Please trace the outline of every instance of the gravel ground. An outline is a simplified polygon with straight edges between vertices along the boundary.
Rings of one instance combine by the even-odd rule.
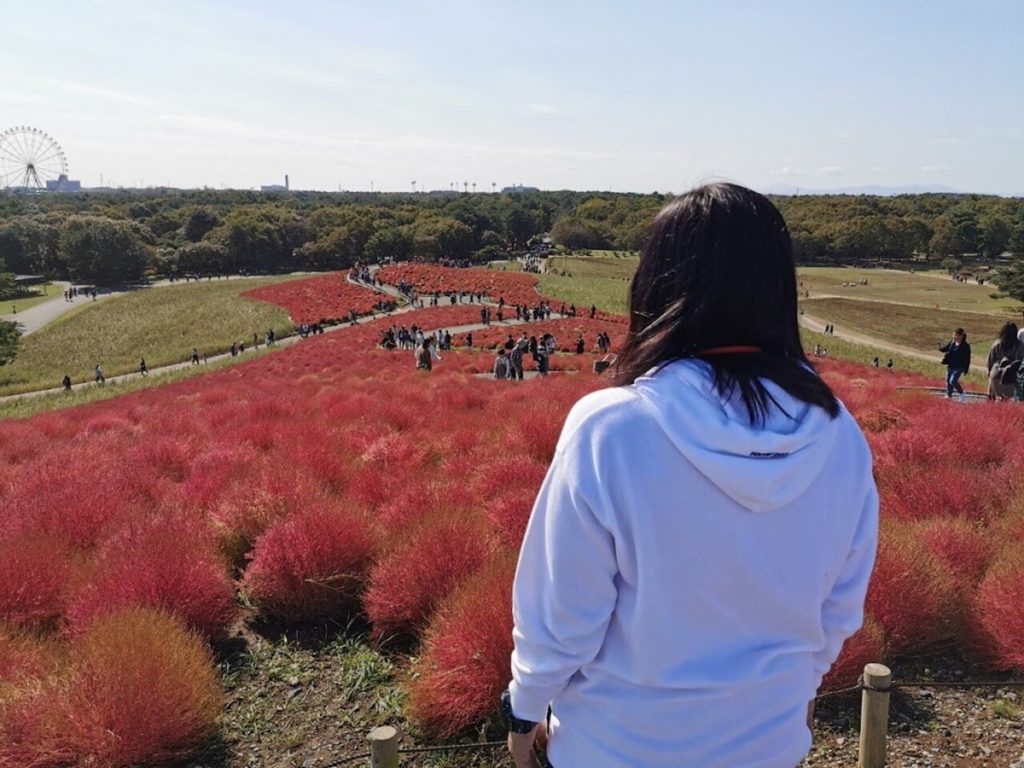
[[[972,670],[955,659],[941,664],[907,670],[902,679],[951,683],[977,679],[995,684],[986,687],[900,686],[896,675],[896,687],[891,696],[887,764],[891,768],[934,768],[957,767],[1024,768],[1024,686],[1018,678],[988,675]],[[821,701],[816,714],[814,747],[801,765],[807,768],[850,768],[857,765],[860,711],[860,693],[853,693]]]

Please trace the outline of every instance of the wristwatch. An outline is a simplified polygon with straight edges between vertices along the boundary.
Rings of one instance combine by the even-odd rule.
[[[501,694],[500,701],[500,710],[506,721],[510,733],[521,734],[526,734],[531,732],[538,724],[537,722],[525,720],[518,718],[513,714],[509,689],[506,688]]]

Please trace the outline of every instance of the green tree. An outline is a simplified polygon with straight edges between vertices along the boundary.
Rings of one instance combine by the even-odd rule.
[[[179,275],[193,273],[200,275],[222,274],[229,271],[229,257],[227,249],[222,245],[214,243],[201,242],[187,244],[176,251],[176,264]]]
[[[413,238],[410,232],[404,227],[393,227],[376,231],[368,240],[365,247],[365,255],[368,260],[378,261],[390,258],[401,260],[408,259],[413,253]]]
[[[60,236],[60,248],[67,264],[69,276],[76,281],[104,285],[136,280],[142,277],[148,259],[148,255],[136,228],[127,222],[96,216],[75,216],[68,219]]]
[[[557,245],[561,245],[572,250],[587,249],[600,249],[608,247],[608,241],[589,224],[575,217],[564,216],[556,220],[551,230],[552,241]]]
[[[212,212],[205,208],[196,208],[188,217],[184,226],[184,235],[189,242],[195,243],[201,241],[207,233],[214,229],[219,223],[218,217]]]
[[[513,251],[523,248],[531,237],[540,231],[537,219],[530,210],[518,203],[513,203],[506,213],[504,219],[504,230],[509,246]]]
[[[7,321],[0,321],[0,367],[15,360],[20,342],[21,333],[18,326],[15,322]]]
[[[941,258],[952,256],[960,256],[966,251],[967,247],[965,242],[951,222],[945,217],[940,217],[935,224],[928,248],[930,253]]]
[[[1008,247],[1011,235],[1011,222],[1001,215],[995,214],[987,214],[979,220],[981,252],[988,258],[994,258],[1000,256]]]

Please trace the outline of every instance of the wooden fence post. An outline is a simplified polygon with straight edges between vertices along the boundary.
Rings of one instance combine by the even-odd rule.
[[[892,674],[890,669],[884,665],[876,663],[869,663],[864,667],[859,750],[859,768],[883,768],[886,761],[886,742],[889,712],[889,700]]]
[[[371,768],[398,768],[399,763],[398,756],[398,744],[399,740],[397,730],[391,726],[379,726],[371,730],[368,736],[371,743]]]

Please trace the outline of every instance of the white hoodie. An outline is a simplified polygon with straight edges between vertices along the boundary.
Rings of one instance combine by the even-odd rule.
[[[511,703],[516,717],[539,722],[552,707],[549,759],[555,768],[735,768],[747,766],[791,768],[808,752],[812,738],[806,724],[807,705],[847,638],[861,626],[867,584],[876,549],[878,503],[869,450],[860,429],[844,407],[835,419],[765,383],[789,416],[774,408],[765,425],[752,426],[740,399],[722,402],[707,363],[684,359],[626,387],[601,390],[582,399],[569,413],[552,463],[533,510],[520,555],[513,595],[515,649],[512,658]]]

